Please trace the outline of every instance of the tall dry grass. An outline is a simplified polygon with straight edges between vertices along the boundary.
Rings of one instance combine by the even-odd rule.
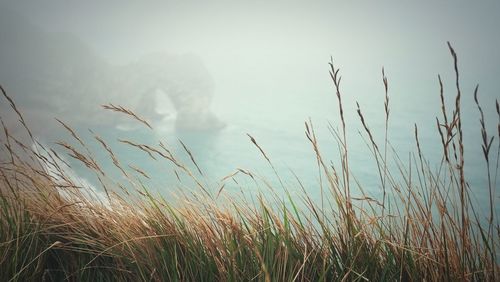
[[[388,79],[382,69],[382,80],[385,91],[385,137],[382,145],[377,143],[359,105],[357,110],[372,156],[375,160],[383,192],[382,200],[370,197],[352,174],[349,165],[347,126],[344,117],[340,71],[330,62],[330,73],[339,107],[341,131],[330,128],[339,145],[341,156],[340,166],[334,166],[322,155],[312,121],[305,122],[305,133],[327,185],[321,185],[321,203],[313,201],[297,177],[303,191],[302,198],[293,198],[263,148],[253,136],[248,136],[278,177],[288,199],[282,199],[270,186],[265,195],[259,194],[256,202],[240,201],[225,193],[224,182],[234,180],[239,175],[258,181],[264,181],[252,172],[240,169],[222,179],[222,185],[214,191],[197,178],[203,174],[188,147],[181,143],[196,170],[179,160],[165,144],[150,145],[127,140],[118,140],[133,150],[139,150],[154,160],[161,159],[174,164],[176,175],[188,176],[196,188],[192,194],[179,192],[175,204],[153,195],[141,179],[154,177],[136,165],[126,165],[103,138],[93,132],[93,137],[128,183],[122,185],[102,168],[85,142],[69,125],[59,121],[71,137],[71,141],[59,142],[57,146],[92,172],[101,184],[105,197],[75,181],[65,169],[66,161],[54,149],[41,146],[33,136],[14,102],[1,87],[3,97],[9,103],[26,132],[27,142],[22,141],[3,125],[0,172],[0,271],[1,281],[267,281],[378,281],[499,280],[500,229],[495,204],[500,147],[493,147],[500,139],[500,112],[497,100],[498,134],[487,132],[483,110],[479,102],[477,87],[474,96],[480,115],[481,145],[485,159],[489,212],[485,216],[474,203],[464,170],[465,165],[461,107],[462,96],[455,50],[449,45],[455,72],[455,104],[451,112],[446,107],[443,83],[438,76],[442,115],[435,120],[442,144],[442,162],[436,171],[425,158],[420,147],[419,128],[414,126],[416,150],[407,162],[388,158],[389,85]],[[107,104],[106,109],[125,114],[148,126],[147,122],[130,110]],[[354,198],[352,190],[360,190],[363,196]]]

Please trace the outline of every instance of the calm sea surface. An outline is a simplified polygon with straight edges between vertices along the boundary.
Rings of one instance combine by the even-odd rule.
[[[269,118],[270,122],[264,122],[266,118],[265,114],[252,118],[241,114],[235,115],[223,130],[216,132],[192,132],[188,133],[168,132],[154,133],[146,129],[126,132],[101,128],[94,129],[113,149],[124,167],[131,165],[146,172],[151,180],[129,170],[136,177],[150,190],[168,199],[172,198],[176,193],[196,191],[197,187],[187,174],[167,160],[163,160],[157,156],[156,160],[136,148],[120,143],[116,139],[127,139],[134,142],[157,146],[160,141],[180,160],[185,164],[202,185],[215,196],[224,183],[223,194],[230,196],[237,196],[242,194],[249,197],[256,196],[259,192],[269,193],[268,186],[280,197],[285,198],[283,186],[297,197],[301,195],[298,178],[311,198],[317,202],[321,201],[321,191],[320,176],[314,152],[304,133],[305,127],[303,122],[292,124]],[[375,160],[364,140],[368,140],[364,133],[360,134],[361,128],[358,120],[347,120],[354,123],[353,129],[347,131],[350,167],[353,175],[368,195],[377,198],[381,198],[382,192],[380,180]],[[397,122],[391,121],[389,132],[388,169],[394,178],[404,186],[395,158],[403,164],[403,169],[410,170],[410,157],[413,183],[418,183],[416,155],[416,144],[413,134],[413,123]],[[466,154],[466,173],[472,194],[475,200],[487,206],[487,177],[485,164],[477,137],[479,128],[465,122]],[[339,172],[341,167],[338,144],[328,128],[328,119],[335,129],[339,126],[337,113],[331,111],[328,118],[313,120],[321,151],[325,162],[333,165]],[[419,136],[422,149],[431,170],[437,171],[442,157],[442,149],[435,125],[419,127]],[[91,146],[105,169],[113,179],[123,184],[127,183],[124,178],[98,144],[91,141]],[[382,121],[382,126],[371,128],[382,152],[384,148],[384,129]],[[247,133],[253,136],[269,158],[277,172],[277,175],[258,149],[251,142]],[[81,168],[76,168],[76,173],[97,186],[92,175]],[[179,140],[183,141],[192,154],[200,170],[201,174],[181,145]],[[254,178],[240,172],[232,179],[223,179],[239,169],[250,172]],[[493,146],[492,155],[496,156],[497,148]],[[495,167],[491,171],[495,177]],[[324,185],[326,180],[321,176]]]

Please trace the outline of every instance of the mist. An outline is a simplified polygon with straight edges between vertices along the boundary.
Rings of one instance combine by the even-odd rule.
[[[480,100],[485,102],[485,113],[494,113],[494,100],[499,97],[500,41],[498,34],[500,3],[493,1],[474,3],[467,1],[423,1],[408,3],[397,1],[358,2],[320,1],[309,3],[294,1],[216,1],[211,3],[199,1],[157,1],[151,2],[95,1],[77,2],[51,1],[3,1],[1,7],[0,82],[16,101],[41,139],[58,139],[54,116],[82,128],[100,126],[133,133],[138,124],[104,112],[99,105],[111,103],[128,107],[154,124],[160,136],[173,139],[182,138],[200,154],[201,166],[212,170],[215,177],[221,177],[233,168],[241,166],[265,170],[264,165],[245,135],[251,132],[280,164],[308,174],[305,168],[315,163],[304,135],[303,121],[310,119],[318,125],[321,140],[332,140],[326,128],[328,121],[338,125],[337,101],[328,71],[330,59],[341,69],[343,99],[350,136],[357,136],[361,126],[356,113],[357,100],[375,132],[382,132],[384,124],[382,66],[388,76],[392,119],[390,134],[396,148],[404,153],[412,148],[413,123],[430,128],[422,134],[423,144],[432,144],[436,140],[435,117],[440,112],[437,75],[442,74],[446,90],[452,96],[454,82],[452,62],[446,43],[451,42],[458,54],[464,97],[464,113],[470,117],[470,124],[464,124],[465,135],[472,138],[477,135],[477,112],[472,95],[475,84],[480,83]],[[356,142],[353,157],[362,164],[365,144]],[[331,145],[326,151],[335,151],[335,145]]]

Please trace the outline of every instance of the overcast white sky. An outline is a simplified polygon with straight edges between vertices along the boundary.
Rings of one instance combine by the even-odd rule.
[[[390,81],[393,108],[421,112],[428,109],[426,103],[436,101],[437,85],[436,74],[441,73],[452,84],[451,60],[445,43],[450,40],[458,53],[465,91],[471,91],[476,83],[481,83],[481,99],[490,101],[499,96],[500,52],[500,36],[498,30],[500,23],[500,1],[247,1],[28,1],[1,1],[47,31],[68,31],[78,36],[109,62],[117,64],[125,64],[147,53],[160,50],[175,54],[192,52],[201,58],[215,81],[214,109],[221,116],[232,119],[239,115],[250,115],[244,111],[269,113],[269,119],[290,121],[290,115],[300,121],[310,115],[332,111],[336,108],[328,75],[327,61],[331,55],[342,70],[347,105],[354,108],[354,100],[360,100],[366,109],[375,101],[381,105],[382,89],[379,69],[384,65]]]

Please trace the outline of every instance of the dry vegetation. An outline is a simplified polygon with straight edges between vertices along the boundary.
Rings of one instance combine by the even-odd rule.
[[[175,204],[153,196],[141,182],[140,177],[152,177],[136,166],[125,166],[103,139],[95,134],[95,139],[130,184],[125,187],[114,183],[93,156],[91,151],[72,128],[60,121],[72,137],[73,142],[60,142],[58,146],[93,172],[102,185],[107,198],[102,198],[70,177],[63,167],[65,161],[52,149],[23,143],[4,126],[0,163],[0,281],[185,281],[330,281],[334,280],[377,281],[500,280],[498,257],[500,231],[498,218],[495,212],[495,193],[500,147],[493,147],[500,139],[500,115],[498,101],[496,107],[499,118],[498,133],[490,134],[486,130],[483,111],[478,100],[476,87],[475,99],[480,115],[482,146],[487,169],[485,176],[489,198],[487,215],[477,209],[470,197],[471,191],[464,172],[464,152],[461,109],[462,94],[460,89],[456,54],[450,45],[456,74],[455,106],[451,111],[445,108],[445,96],[440,78],[442,109],[441,116],[429,130],[438,128],[442,144],[442,162],[438,169],[432,169],[422,154],[416,125],[415,138],[416,150],[408,164],[388,158],[387,128],[390,110],[387,79],[384,72],[386,129],[384,144],[377,144],[359,106],[358,113],[379,173],[383,195],[382,199],[352,197],[353,190],[359,189],[349,169],[349,150],[341,91],[339,70],[331,63],[330,73],[338,101],[341,125],[339,131],[332,129],[339,145],[342,159],[337,167],[326,161],[320,150],[312,123],[306,122],[305,133],[317,158],[318,166],[327,184],[321,187],[322,203],[313,202],[304,188],[303,198],[288,198],[286,203],[279,197],[258,197],[258,203],[245,203],[227,198],[224,205],[216,204],[216,198],[225,194],[224,185],[213,192],[196,178],[197,173],[184,164],[162,143],[155,146],[120,139],[133,150],[140,150],[154,159],[163,159],[173,164],[177,172],[191,177],[198,192],[190,195],[180,195]],[[7,99],[25,129],[30,143],[37,144],[15,104],[2,88],[3,98]],[[104,107],[131,116],[148,125],[135,114],[123,108],[110,105]],[[237,173],[254,179],[254,173],[240,169],[222,180],[231,180]],[[256,140],[249,136],[273,170],[273,164]],[[395,162],[399,170],[389,171],[388,162]],[[195,166],[195,158],[183,144]]]

